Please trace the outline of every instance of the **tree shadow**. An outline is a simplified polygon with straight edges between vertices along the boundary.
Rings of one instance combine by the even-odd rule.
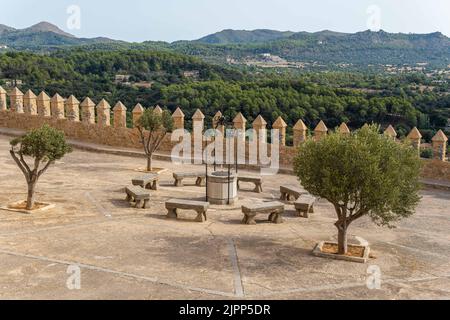
[[[200,225],[203,224],[194,220],[197,216],[197,215],[195,211],[184,210],[180,210],[179,218],[175,219],[168,218],[166,214],[157,214],[159,215],[153,214],[145,214],[144,217],[150,219],[160,220],[170,222],[188,224],[196,224]]]
[[[246,271],[250,265],[253,276],[260,276],[264,277],[265,271],[283,270],[289,273],[294,272],[300,272],[302,265],[296,265],[297,261],[305,259],[313,260],[324,265],[333,261],[316,257],[312,255],[313,245],[316,241],[299,245],[294,245],[295,240],[288,242],[280,242],[279,239],[270,239],[256,235],[250,235],[248,234],[237,238],[233,237],[214,237],[213,239],[205,236],[175,236],[171,235],[165,238],[166,242],[171,244],[170,249],[165,251],[165,259],[176,267],[181,266],[188,269],[200,266],[204,270],[209,269],[212,273],[217,267],[220,262],[220,269],[227,268],[232,270],[232,258],[228,255],[230,244],[236,247],[239,260],[240,266],[246,266]],[[229,264],[222,264],[227,261]],[[281,276],[285,279],[286,275]]]
[[[435,188],[428,187],[423,189],[422,189],[419,194],[422,196],[429,196],[433,198],[436,198],[450,201],[450,192],[447,190]]]
[[[116,208],[134,208],[133,203],[127,202],[124,195],[123,199],[118,199],[116,198],[112,199],[108,199],[109,202]]]

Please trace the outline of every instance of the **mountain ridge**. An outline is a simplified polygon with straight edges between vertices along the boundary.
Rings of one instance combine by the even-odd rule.
[[[75,36],[69,33],[65,32],[55,25],[50,23],[46,21],[42,21],[29,27],[28,28],[20,29],[21,32],[53,32],[53,33],[68,37],[76,38]]]
[[[78,38],[61,30],[56,26],[45,21],[24,29],[16,29],[0,24],[0,45],[7,46],[13,50],[46,51],[77,46],[84,46],[91,50],[141,49],[146,50],[170,50],[175,52],[199,57],[222,64],[226,63],[231,59],[235,61],[242,61],[247,57],[256,57],[266,52],[290,61],[324,65],[333,68],[337,64],[347,64],[361,66],[394,64],[398,65],[407,64],[429,63],[439,67],[445,67],[450,64],[450,39],[439,31],[426,34],[402,33],[390,33],[383,30],[377,31],[366,30],[354,33],[337,32],[329,30],[324,30],[316,32],[305,32],[279,31],[270,29],[240,30],[227,29],[206,36],[196,40],[182,40],[173,42],[151,41],[145,41],[141,43],[133,43],[101,37],[93,38]]]
[[[223,43],[208,44],[194,41],[185,48],[185,52],[195,52],[199,55],[210,56],[225,56],[227,60],[231,59],[242,61],[247,57],[255,57],[264,53],[268,53],[293,62],[305,62],[333,67],[338,64],[363,66],[376,65],[386,65],[390,64],[397,65],[407,64],[412,65],[426,63],[440,68],[450,66],[450,39],[439,31],[425,34],[403,33],[390,33],[383,30],[375,31],[367,30],[354,33],[346,33],[324,30],[316,32],[296,32],[291,35],[273,40],[243,43],[237,42],[231,44],[232,35]],[[197,44],[197,48],[192,48],[193,44]],[[230,36],[230,30],[226,33]]]
[[[219,32],[213,33],[196,40],[192,40],[195,42],[210,44],[219,44],[242,43],[248,43],[274,40],[289,37],[295,33],[291,31],[281,31],[268,29],[240,30],[226,29]]]
[[[7,32],[15,31],[16,29],[6,25],[2,24],[0,24],[0,35]]]
[[[433,37],[450,40],[447,36],[438,31],[427,33],[393,33],[382,30],[378,31],[365,30],[352,33],[333,31],[327,29],[315,32],[301,31],[296,32],[292,31],[282,31],[270,29],[256,29],[252,30],[238,29],[225,29],[218,32],[212,33],[195,40],[177,40],[171,43],[196,43],[222,45],[271,42],[286,39],[298,39],[306,36],[329,37],[340,37],[351,36],[355,37],[361,35],[400,37]],[[64,31],[54,24],[46,21],[42,21],[26,28],[18,29],[0,23],[0,37],[9,34],[17,36],[41,33],[45,34],[50,32],[57,35],[65,37],[84,41],[89,40],[104,40],[115,41],[123,43],[131,43],[123,40],[115,40],[102,36],[91,38],[80,38]],[[153,41],[149,40],[142,43],[150,42],[170,43],[165,41]]]
[[[333,31],[327,29],[315,32],[301,31],[297,32],[289,31],[282,31],[267,29],[243,30],[226,29],[218,32],[213,33],[198,39],[190,41],[189,42],[203,43],[206,44],[236,44],[245,42],[238,36],[244,32],[247,36],[250,34],[259,34],[262,32],[268,32],[274,35],[273,37],[266,38],[255,36],[247,42],[251,43],[266,42],[284,39],[296,39],[305,36],[342,37],[346,36],[369,35],[389,36],[408,37],[438,37],[448,39],[450,39],[439,31],[428,33],[393,33],[382,30],[376,31],[367,30],[359,31],[353,33]],[[220,39],[227,35],[230,38]],[[233,41],[232,37],[237,38],[237,40]]]
[[[33,49],[41,47],[53,46],[81,45],[99,43],[107,43],[117,41],[105,37],[87,38],[79,38],[71,34],[64,31],[57,26],[51,23],[44,21],[38,23],[26,28],[21,29],[17,29],[6,25],[0,24],[0,44],[7,45],[13,48],[20,49]]]
[[[76,38],[75,36],[62,30],[57,26],[49,22],[45,21],[40,22],[25,28],[19,29],[2,24],[0,24],[0,36],[1,34],[12,33],[16,33],[25,34],[43,32],[50,32],[63,36],[67,37]]]

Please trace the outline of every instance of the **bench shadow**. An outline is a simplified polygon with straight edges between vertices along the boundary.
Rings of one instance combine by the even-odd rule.
[[[254,188],[247,188],[243,187],[245,188],[240,187],[238,190],[238,192],[243,193],[259,194],[263,194],[265,192],[259,193],[254,191]]]
[[[131,208],[133,207],[129,202],[125,200],[125,196],[123,199],[117,199],[119,198],[112,199],[108,199],[108,200],[114,207],[119,208]]]
[[[242,220],[234,220],[227,224],[234,225],[251,226],[266,225],[264,224],[271,225],[276,225],[276,224],[270,221],[267,220],[269,219],[260,218],[262,219],[255,219],[256,223],[256,225],[250,225],[244,224],[243,225]]]
[[[197,186],[195,182],[191,183],[183,183],[183,185],[184,186],[180,187],[175,186],[174,182],[162,182],[164,183],[159,183],[159,186],[164,187],[172,187],[176,189],[180,189],[184,187],[194,187],[203,188],[206,186]]]
[[[183,223],[187,223],[200,225],[204,224],[196,221],[195,222],[195,217],[196,219],[197,215],[193,210],[192,212],[192,216],[189,215],[189,213],[186,214],[184,211],[182,214],[183,216],[177,219],[173,219],[167,218],[167,215],[157,214],[159,215],[151,214],[146,214],[145,213],[144,218],[159,220],[171,222]],[[185,210],[185,211],[189,212],[189,210]],[[188,216],[190,217],[185,217]]]
[[[204,202],[206,201],[206,197],[205,196],[197,197],[193,196],[195,197],[167,197],[166,200],[162,200],[162,202],[165,202],[171,200],[169,199],[174,199],[184,201],[182,200],[189,201],[195,201]]]
[[[242,223],[243,216],[242,219],[236,220],[238,219],[232,219],[225,221],[220,220],[220,224],[221,223],[228,225],[237,225],[248,226],[252,226],[252,225],[247,225]],[[256,226],[265,224],[274,225],[278,225],[268,220],[268,217],[264,218],[262,215],[260,218],[255,218],[256,223]]]
[[[173,182],[165,181],[163,182],[159,182],[159,186],[164,187],[174,187],[175,189],[175,186]]]
[[[302,218],[298,213],[297,211],[293,209],[288,209],[290,210],[285,210],[284,215],[283,213],[283,217],[298,218]]]

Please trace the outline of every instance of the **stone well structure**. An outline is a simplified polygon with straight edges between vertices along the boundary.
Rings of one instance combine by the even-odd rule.
[[[237,174],[233,173],[229,173],[226,171],[216,171],[208,174],[207,181],[207,192],[208,200],[211,204],[222,205],[231,204],[231,205],[235,203],[238,197]]]

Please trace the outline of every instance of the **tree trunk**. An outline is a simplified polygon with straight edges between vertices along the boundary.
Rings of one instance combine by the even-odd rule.
[[[347,227],[345,223],[345,221],[342,225],[341,223],[337,228],[338,228],[338,254],[343,255],[347,254],[348,250],[347,239]]]
[[[152,155],[148,155],[147,158],[147,171],[150,171],[148,172],[152,171],[153,167],[152,169]]]
[[[26,208],[27,210],[31,210],[34,206],[35,200],[34,192],[35,194],[35,188],[36,182],[28,182],[28,188],[27,203]]]

